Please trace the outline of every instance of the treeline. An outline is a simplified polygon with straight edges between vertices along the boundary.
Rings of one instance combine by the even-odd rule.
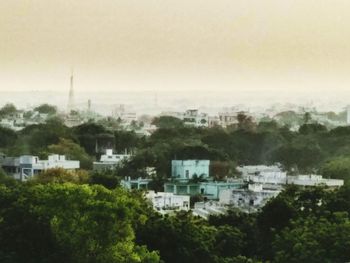
[[[350,260],[350,187],[346,186],[333,191],[323,188],[301,189],[291,186],[271,201],[258,213],[248,214],[232,209],[226,215],[211,216],[207,221],[193,215],[189,212],[180,212],[172,216],[162,216],[156,213],[143,197],[141,192],[128,192],[118,187],[110,190],[96,183],[89,182],[84,174],[64,172],[57,169],[40,174],[36,179],[26,183],[21,183],[0,175],[0,262],[10,263],[72,262],[77,263],[100,262],[125,262],[206,263],[303,262],[346,262]]]
[[[43,158],[50,153],[60,153],[81,161],[83,168],[89,170],[93,160],[98,158],[104,148],[111,147],[120,152],[133,152],[133,157],[120,168],[113,172],[99,173],[81,171],[69,172],[59,169],[49,170],[27,183],[16,182],[0,172],[0,262],[132,262],[236,263],[250,262],[345,262],[350,260],[349,248],[350,240],[350,189],[348,185],[334,191],[321,188],[301,190],[292,186],[270,202],[259,213],[247,214],[234,210],[225,215],[213,216],[207,221],[186,213],[163,217],[155,213],[139,192],[127,192],[119,188],[119,178],[126,176],[136,177],[146,175],[145,167],[155,167],[157,172],[152,188],[162,189],[162,183],[170,174],[170,160],[192,158],[209,159],[217,163],[212,175],[237,176],[234,167],[238,164],[271,164],[279,161],[290,173],[322,172],[326,177],[350,179],[350,127],[340,127],[330,130],[319,124],[303,124],[298,132],[294,132],[272,121],[255,124],[248,118],[242,118],[236,127],[201,129],[186,127],[180,122],[171,118],[155,120],[160,128],[149,137],[140,137],[133,132],[107,129],[103,126],[91,123],[68,129],[59,118],[53,118],[45,124],[32,125],[18,132],[0,128],[0,150],[8,155],[34,154]]]
[[[18,132],[4,128],[0,128],[0,151],[10,156],[18,156],[24,154],[32,154],[44,158],[50,153],[66,154],[68,158],[80,160],[82,168],[89,170],[92,166],[92,161],[98,159],[105,148],[111,148],[120,153],[128,152],[134,155],[118,173],[120,177],[128,176],[135,177],[146,176],[145,167],[155,167],[158,175],[156,179],[161,180],[170,176],[170,164],[172,159],[209,159],[217,164],[212,175],[219,178],[223,175],[236,176],[234,166],[239,165],[280,163],[290,174],[305,173],[320,173],[327,177],[344,179],[348,181],[350,177],[350,127],[340,127],[330,130],[318,123],[305,124],[300,127],[299,131],[293,132],[286,126],[281,126],[273,121],[254,123],[248,118],[242,118],[238,125],[225,129],[218,127],[204,129],[198,128],[185,127],[180,120],[170,117],[160,117],[153,122],[160,127],[149,137],[142,137],[132,131],[118,130],[111,130],[101,125],[90,123],[71,128],[66,127],[59,118],[52,118],[44,124],[32,125]]]

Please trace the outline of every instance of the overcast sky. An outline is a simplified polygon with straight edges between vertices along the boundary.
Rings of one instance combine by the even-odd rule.
[[[350,1],[344,0],[154,0],[0,0],[0,91],[11,90],[51,90],[68,89],[70,68],[74,67],[77,91],[122,90],[164,90],[169,89],[222,91],[233,95],[243,90],[254,90],[258,92],[291,92],[296,89],[313,91],[319,95],[323,92],[346,91],[350,86]]]

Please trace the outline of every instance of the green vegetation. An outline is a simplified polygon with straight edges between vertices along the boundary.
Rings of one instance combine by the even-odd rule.
[[[52,105],[47,104],[43,104],[35,108],[34,109],[34,110],[39,112],[39,113],[51,115],[55,115],[57,112],[57,107]]]
[[[0,262],[83,262],[141,262],[190,263],[307,262],[345,262],[350,260],[350,188],[349,184],[334,191],[325,188],[301,189],[289,187],[257,213],[247,214],[232,209],[226,215],[212,216],[206,221],[187,213],[178,213],[174,216],[163,217],[156,213],[144,199],[141,192],[127,192],[119,188],[120,178],[127,177],[151,176],[154,180],[150,187],[162,191],[163,182],[170,176],[171,159],[211,159],[211,174],[218,180],[237,176],[236,165],[281,163],[289,173],[304,173],[319,172],[330,178],[340,178],[350,182],[350,127],[340,127],[330,130],[323,126],[310,121],[306,115],[299,130],[294,132],[274,121],[267,121],[256,124],[247,116],[241,115],[237,125],[226,128],[200,128],[186,127],[176,119],[161,117],[153,122],[160,128],[149,137],[140,137],[136,133],[123,130],[114,130],[95,123],[88,123],[72,128],[67,128],[59,118],[52,118],[44,124],[32,125],[17,133],[0,127],[0,151],[8,155],[16,156],[24,154],[31,154],[45,157],[50,153],[64,154],[73,159],[80,160],[83,168],[91,170],[93,160],[98,159],[105,148],[111,147],[121,153],[126,151],[134,156],[114,171],[80,171],[70,172],[60,169],[47,170],[26,184],[9,179],[0,169]],[[148,167],[154,167],[156,172],[153,176],[146,173]],[[194,196],[191,201],[201,200],[201,196]],[[284,113],[291,118],[295,115]]]

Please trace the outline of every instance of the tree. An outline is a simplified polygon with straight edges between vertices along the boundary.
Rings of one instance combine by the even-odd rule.
[[[18,137],[16,133],[13,130],[3,127],[0,126],[0,148],[6,148],[11,146],[14,145]]]
[[[309,124],[311,120],[312,119],[311,114],[310,112],[305,112],[303,116],[303,123],[305,124]]]
[[[327,131],[327,127],[321,124],[317,123],[314,123],[310,124],[306,123],[301,126],[300,125],[299,132],[301,134],[305,134],[303,135],[309,134],[325,132]]]
[[[155,215],[148,220],[145,226],[137,230],[137,242],[140,244],[147,244],[148,248],[152,250],[159,250],[161,259],[168,263],[175,263],[179,262],[188,263],[207,263],[214,262],[214,248],[216,232],[217,232],[215,228],[206,224],[202,219],[194,218],[190,213],[179,213],[174,216],[166,217],[162,218],[160,215]]]
[[[252,117],[247,115],[243,112],[239,112],[237,116],[238,125],[238,129],[247,130],[247,131],[251,131],[255,130],[256,126],[257,125],[253,122],[253,118]]]
[[[50,183],[64,183],[68,182],[78,184],[84,184],[88,183],[89,179],[89,176],[87,172],[83,170],[74,171],[70,170],[66,170],[62,168],[53,168],[41,172],[41,173],[34,177],[33,182],[45,184]]]
[[[291,226],[284,229],[280,235],[277,235],[276,240],[273,244],[273,248],[275,253],[274,262],[288,262],[292,263],[303,262],[317,263],[320,262],[348,262],[350,258],[349,244],[350,242],[350,222],[347,214],[341,213],[336,213],[332,215],[331,219],[323,218],[309,217],[305,219],[299,219],[293,222]]]
[[[136,224],[141,225],[145,220],[140,221],[139,206],[141,206],[138,199],[132,198],[122,189],[111,191],[101,186],[95,186],[68,184],[25,184],[14,188],[10,188],[0,185],[0,262],[37,263],[59,262],[78,263],[88,263],[92,262],[101,263],[107,262],[116,263],[154,263],[159,262],[159,256],[154,252],[149,252],[144,246],[137,246],[134,242],[132,225]]]
[[[350,157],[339,157],[325,163],[322,167],[321,169],[321,173],[324,177],[329,178],[337,179],[341,179],[345,180],[346,184],[350,182]]]
[[[121,131],[115,131],[114,135],[115,139],[115,149],[116,151],[121,153],[127,151],[131,151],[135,148],[139,146],[139,145],[142,140],[138,137],[134,131],[123,131],[119,130]]]
[[[85,151],[81,146],[68,139],[60,138],[59,142],[57,144],[49,145],[47,149],[49,153],[53,153],[57,154],[66,155],[66,157],[72,160],[79,160],[81,168],[86,169],[91,169],[92,167],[92,160],[91,158]]]
[[[0,118],[3,118],[16,113],[17,111],[16,107],[12,103],[8,103],[4,105],[0,110]]]
[[[38,113],[53,115],[57,113],[57,107],[52,105],[47,104],[43,104],[39,106],[38,105],[35,109],[34,107],[34,110],[40,112]]]
[[[175,117],[169,116],[161,116],[156,118],[155,118],[152,123],[153,124],[157,126],[157,128],[166,129],[176,129],[184,126],[183,121],[180,119]]]
[[[106,170],[104,171],[92,171],[90,174],[90,178],[89,183],[92,184],[97,184],[102,185],[108,189],[113,189],[119,186],[120,184],[120,177],[118,176],[117,175],[115,171]]]

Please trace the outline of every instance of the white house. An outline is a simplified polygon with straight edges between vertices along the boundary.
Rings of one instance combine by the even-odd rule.
[[[317,186],[324,185],[330,187],[340,187],[344,185],[344,180],[338,179],[326,179],[324,178],[320,175],[299,175],[295,176],[288,176],[287,183],[302,186]]]
[[[165,112],[161,113],[161,116],[171,116],[179,119],[183,121],[185,125],[196,127],[209,127],[209,115],[206,113],[201,113],[196,109],[191,109],[184,112]]]
[[[184,124],[191,126],[198,127],[208,127],[209,125],[209,118],[208,114],[204,113],[199,113],[197,109],[192,109],[194,110],[188,110],[184,113],[183,118]]]
[[[258,165],[254,165],[250,166],[245,166],[237,167],[237,170],[242,173],[242,177],[245,181],[249,182],[267,184],[286,184],[287,182],[287,173],[283,171],[282,171],[280,167],[276,165],[272,166]]]
[[[183,210],[185,211],[189,211],[190,207],[190,196],[184,195],[174,195],[173,193],[169,193],[159,192],[155,193],[154,191],[150,191],[146,194],[146,198],[152,202],[153,208],[163,214],[169,213],[170,212]]]
[[[221,191],[219,197],[219,203],[225,205],[231,205],[239,208],[246,212],[253,212],[264,206],[267,202],[270,199],[277,196],[281,192],[278,190],[264,189],[262,184],[249,184],[247,189],[229,189]]]
[[[141,178],[133,179],[129,178],[131,177],[126,177],[123,181],[122,179],[120,185],[126,189],[131,190],[133,189],[138,190],[147,190],[148,188],[148,184],[153,180],[151,179]]]
[[[207,178],[209,177],[209,169],[210,161],[208,160],[172,160],[172,169],[171,174],[174,179],[178,180],[182,180],[184,181],[192,179],[196,177]]]
[[[63,155],[54,154],[48,156],[48,160],[40,160],[37,156],[25,155],[18,157],[7,157],[3,159],[1,165],[4,170],[8,173],[13,175],[15,179],[18,179],[24,181],[45,170],[53,168],[62,168],[68,170],[80,169],[80,162],[73,160],[66,160],[66,157]]]
[[[130,158],[130,155],[126,154],[113,154],[113,150],[111,149],[107,149],[106,152],[106,154],[101,155],[100,159],[101,160],[97,162],[93,162],[93,169],[96,170],[109,170],[113,169],[118,165],[124,160],[126,160]]]
[[[246,166],[238,167],[237,170],[241,172],[243,179],[248,182],[261,184],[268,185],[285,185],[292,184],[300,186],[313,186],[324,185],[330,187],[339,187],[344,184],[344,180],[330,179],[326,179],[319,175],[306,175],[288,176],[286,172],[282,171],[280,167],[275,165],[276,166],[255,165],[257,166]]]

